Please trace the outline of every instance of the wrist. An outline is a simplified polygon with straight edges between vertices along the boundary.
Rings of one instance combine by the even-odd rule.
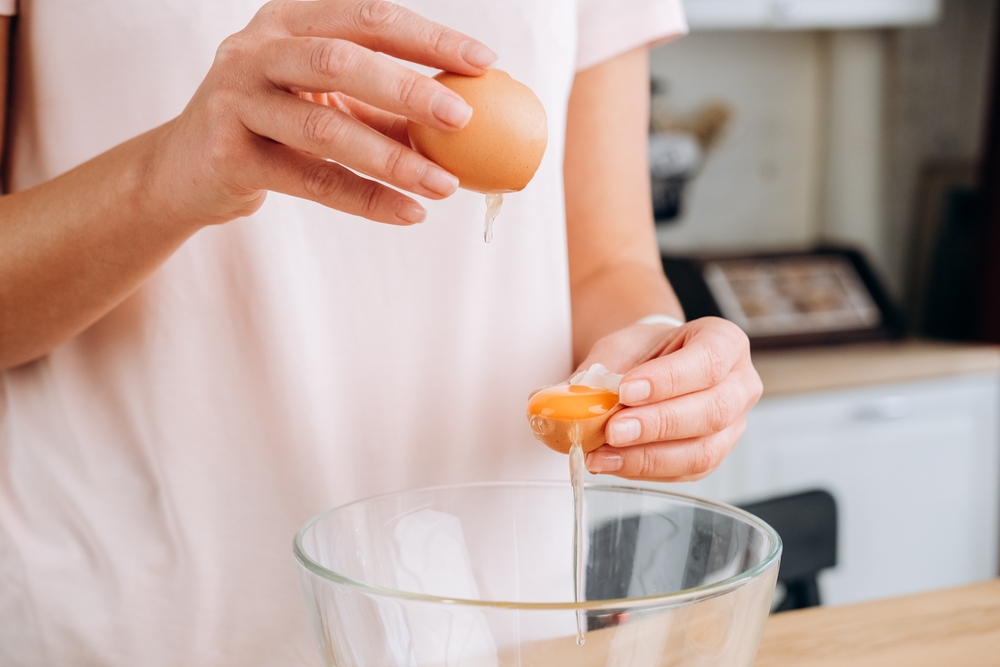
[[[184,179],[178,177],[178,164],[174,157],[173,134],[175,119],[149,131],[130,142],[136,152],[133,182],[136,206],[136,219],[147,225],[154,226],[169,234],[177,233],[190,235],[211,223],[206,216],[199,215],[197,208],[187,204],[192,185],[185,186]]]
[[[142,171],[146,196],[144,200],[146,220],[154,220],[168,228],[190,235],[205,227],[224,223],[249,214],[256,210],[263,201],[266,191],[251,191],[229,192],[218,176],[220,170],[209,164],[202,152],[192,147],[188,137],[191,133],[183,115],[164,124],[139,137],[143,145]]]

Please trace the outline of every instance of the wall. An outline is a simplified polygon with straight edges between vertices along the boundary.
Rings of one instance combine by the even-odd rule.
[[[693,113],[704,103],[720,99],[735,110],[729,128],[686,193],[681,220],[660,230],[661,246],[668,251],[759,248],[808,244],[816,237],[819,220],[819,169],[822,124],[820,50],[815,34],[804,32],[698,32],[653,50],[651,61],[652,76],[667,82],[667,104],[678,113]]]
[[[945,0],[941,21],[932,26],[860,33],[754,31],[700,32],[653,50],[651,72],[669,84],[668,104],[678,112],[691,112],[709,100],[726,100],[736,111],[730,128],[686,194],[685,209],[680,221],[659,231],[661,246],[667,251],[741,250],[803,246],[832,237],[864,246],[893,293],[902,298],[916,218],[920,175],[927,163],[942,160],[975,160],[980,143],[993,16],[999,0]],[[881,82],[881,96],[870,88],[873,75]]]

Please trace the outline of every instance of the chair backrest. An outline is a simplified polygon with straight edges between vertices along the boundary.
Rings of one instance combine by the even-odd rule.
[[[778,579],[786,594],[778,611],[818,605],[820,601],[816,576],[820,571],[836,564],[837,542],[837,521],[836,502],[827,491],[815,490],[742,505],[743,509],[761,518],[775,529],[782,538],[783,550]],[[590,536],[591,555],[588,559],[585,595],[588,600],[625,598],[631,594],[630,586],[636,585],[640,588],[664,589],[663,581],[636,580],[631,571],[632,559],[627,557],[618,559],[595,558],[593,553],[607,553],[611,545],[624,555],[640,550],[665,563],[662,568],[648,567],[642,577],[649,578],[678,572],[666,564],[685,558],[685,553],[672,553],[669,547],[657,549],[642,546],[641,542],[650,540],[668,542],[667,538],[676,528],[669,517],[645,517],[644,531],[640,531],[640,517],[624,517],[595,527]],[[677,590],[696,585],[704,577],[708,562],[693,560],[687,563],[676,584]],[[710,534],[713,520],[712,512],[694,512],[690,520],[703,524],[701,533]],[[659,519],[661,526],[651,525]]]
[[[778,608],[783,610],[816,605],[820,603],[816,578],[820,571],[835,566],[837,561],[837,511],[835,499],[829,492],[822,490],[813,490],[740,505],[741,508],[762,519],[777,531],[783,542],[783,550],[778,578],[788,592],[788,600]]]

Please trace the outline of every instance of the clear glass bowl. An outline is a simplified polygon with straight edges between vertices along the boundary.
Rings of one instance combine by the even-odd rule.
[[[296,535],[294,545],[305,602],[324,661],[330,667],[506,667],[720,665],[739,667],[752,665],[770,607],[781,553],[781,540],[769,525],[736,508],[674,493],[630,486],[588,485],[585,492],[586,600],[574,602],[573,493],[567,483],[487,483],[431,488],[374,497],[331,510],[309,521]],[[585,631],[585,643],[577,645],[578,622]]]

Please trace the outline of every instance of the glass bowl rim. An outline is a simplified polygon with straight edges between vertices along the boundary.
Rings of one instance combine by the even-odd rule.
[[[652,607],[674,607],[720,596],[739,588],[778,564],[782,550],[782,540],[773,528],[761,519],[735,506],[682,493],[635,485],[586,482],[585,487],[636,494],[650,494],[670,497],[690,502],[740,519],[758,528],[771,539],[771,548],[761,562],[741,573],[717,582],[665,594],[628,598],[579,602],[520,602],[450,598],[406,591],[380,586],[346,577],[318,564],[305,553],[302,543],[305,533],[326,516],[366,502],[421,492],[450,491],[468,488],[503,487],[550,487],[566,488],[570,482],[546,481],[496,481],[438,485],[385,493],[363,498],[326,510],[310,519],[297,531],[293,541],[293,553],[300,566],[323,579],[376,596],[409,601],[471,607],[531,611],[558,610],[606,611]]]

